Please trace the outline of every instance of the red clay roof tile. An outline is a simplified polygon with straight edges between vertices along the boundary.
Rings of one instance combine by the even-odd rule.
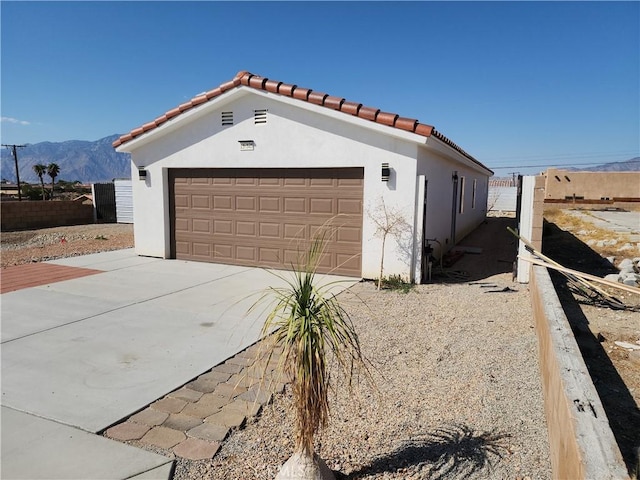
[[[324,99],[329,96],[327,94],[310,90],[310,92],[307,100],[311,103],[313,103],[319,105],[323,105]]]
[[[348,101],[344,101],[340,109],[343,112],[353,115],[357,116],[360,109],[361,107],[362,109],[362,105],[363,104],[354,102]]]
[[[429,137],[432,133],[433,129],[433,127],[428,125],[418,123],[414,131],[417,134]]]
[[[227,91],[241,85],[282,95],[320,105],[371,121],[410,132],[427,137],[434,136],[482,167],[487,168],[430,125],[424,124],[415,119],[400,117],[394,113],[382,112],[378,109],[364,106],[359,103],[348,101],[343,98],[333,96],[273,80],[255,75],[245,71],[239,71],[233,79],[222,84],[218,87],[197,96],[189,102],[183,104],[165,113],[154,121],[137,128],[113,142],[113,148],[117,147],[148,131],[153,129],[186,111],[221,95]]]
[[[308,97],[312,90],[298,87],[293,90],[293,98],[294,98],[302,100],[307,101]]]
[[[250,77],[248,86],[258,89],[263,89],[264,85],[267,80],[267,78],[265,78],[257,76],[254,76]]]
[[[282,82],[280,82],[272,80],[267,80],[267,81],[264,85],[264,89],[272,93],[278,93],[278,89]]]
[[[358,117],[373,121],[376,121],[376,118],[380,110],[373,107],[362,106],[359,110],[357,115]]]
[[[284,83],[279,86],[278,91],[279,94],[289,96],[293,96],[293,92],[297,87],[297,85],[288,84],[284,84]]]
[[[393,113],[383,112],[379,112],[376,119],[377,122],[386,125],[390,126],[394,126],[396,119],[400,116],[398,115]]]
[[[337,97],[328,95],[324,100],[324,106],[331,108],[335,110],[340,110],[340,108],[344,101],[345,101],[344,98]]]
[[[398,128],[409,131],[414,132],[415,132],[416,128],[417,123],[418,125],[418,120],[414,119],[406,118],[402,117],[398,117],[395,123],[395,127]]]

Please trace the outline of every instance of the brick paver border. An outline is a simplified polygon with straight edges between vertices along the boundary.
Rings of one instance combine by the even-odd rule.
[[[262,340],[154,402],[122,422],[107,429],[103,434],[109,438],[142,446],[147,445],[169,450],[176,456],[193,460],[213,458],[224,441],[232,431],[243,428],[249,418],[259,415],[263,407],[271,402],[274,394],[283,393],[286,384],[274,373],[280,354],[276,353],[270,358],[266,358],[262,345]]]

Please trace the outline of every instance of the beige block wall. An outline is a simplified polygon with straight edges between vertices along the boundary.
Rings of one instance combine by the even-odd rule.
[[[640,199],[640,172],[575,172],[566,170],[548,169],[545,173],[546,180],[545,191],[545,198],[562,200],[573,195],[589,200],[599,200],[603,198],[616,199]]]
[[[2,201],[0,205],[0,227],[2,231],[6,231],[72,225],[89,224],[93,223],[93,206],[84,204],[80,202],[66,201]]]
[[[533,267],[530,281],[532,306],[539,346],[539,358],[544,396],[544,405],[547,422],[553,478],[559,480],[622,479],[626,480],[630,478],[603,408],[548,273],[543,267]]]

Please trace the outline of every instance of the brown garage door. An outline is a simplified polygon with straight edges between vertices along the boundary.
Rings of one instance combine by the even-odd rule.
[[[289,268],[307,248],[309,240],[326,225],[331,225],[326,243],[326,252],[321,261],[318,271],[360,277],[361,271],[363,168],[338,168],[334,169],[174,169],[170,171],[171,203],[172,256],[179,259],[262,267]]]

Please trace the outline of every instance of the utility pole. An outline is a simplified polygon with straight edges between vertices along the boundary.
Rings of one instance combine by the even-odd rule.
[[[510,175],[512,175],[512,186],[516,186],[517,185],[516,180],[516,175],[520,174],[518,173],[520,172],[509,172]]]
[[[18,160],[17,148],[23,148],[27,145],[14,145],[2,144],[3,147],[11,148],[14,159],[15,165],[17,183],[18,193],[18,200],[20,201],[22,200],[21,189],[20,179],[19,175]]]

